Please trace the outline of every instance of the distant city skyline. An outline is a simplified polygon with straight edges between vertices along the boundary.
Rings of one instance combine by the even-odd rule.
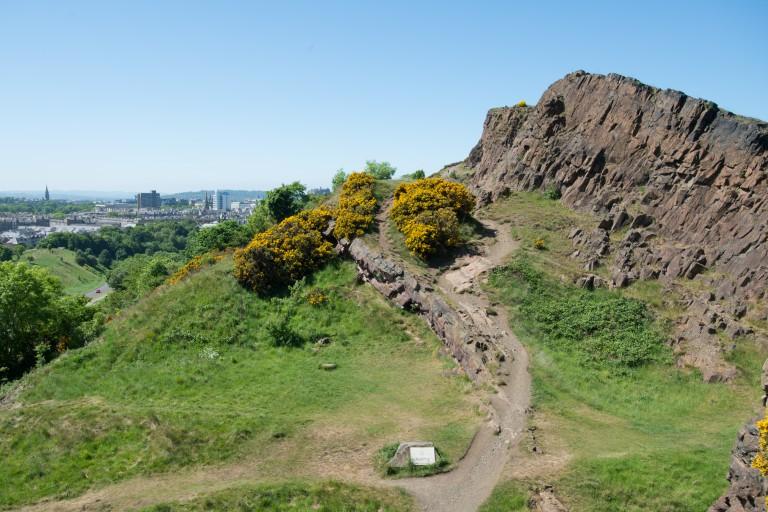
[[[768,120],[765,86],[768,81],[768,2],[757,0],[620,3],[607,1],[526,3],[368,2],[147,2],[41,2],[0,2],[0,188],[11,190],[111,190],[124,191],[196,189],[266,189],[298,179],[310,188],[328,186],[336,169],[360,170],[368,159],[389,160],[401,173],[422,169],[429,173],[466,156],[478,138],[487,109],[524,100],[533,105],[552,82],[575,70],[629,75],[649,84],[708,99],[737,114]]]

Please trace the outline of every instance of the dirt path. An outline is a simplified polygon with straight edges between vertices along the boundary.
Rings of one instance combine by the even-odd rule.
[[[520,439],[526,425],[526,412],[530,403],[531,385],[527,353],[516,337],[507,330],[507,318],[502,310],[492,316],[488,315],[489,301],[479,286],[487,271],[503,263],[518,246],[509,233],[490,220],[483,220],[484,227],[494,233],[493,237],[484,239],[479,253],[460,257],[450,269],[438,277],[437,288],[456,308],[460,315],[499,341],[509,356],[499,367],[496,377],[495,393],[490,397],[494,420],[481,428],[466,455],[451,472],[427,478],[419,478],[391,481],[386,484],[402,487],[414,496],[423,510],[433,512],[455,512],[474,511],[490,496],[509,458],[510,451]],[[392,251],[384,230],[380,226],[380,245],[386,251]]]
[[[526,412],[530,399],[530,379],[527,354],[515,336],[507,331],[507,319],[501,310],[497,316],[488,316],[487,309],[491,306],[478,285],[486,271],[504,262],[517,246],[506,231],[491,221],[483,221],[486,228],[495,231],[495,236],[484,240],[480,253],[459,258],[451,270],[439,276],[436,287],[457,309],[462,316],[499,340],[509,357],[499,367],[495,392],[490,398],[493,419],[479,430],[466,455],[451,472],[426,478],[384,480],[375,475],[368,466],[362,471],[328,471],[328,466],[318,467],[316,461],[306,461],[307,478],[321,474],[326,477],[360,484],[401,487],[413,495],[422,509],[431,512],[444,511],[468,512],[476,510],[491,493],[509,459],[511,450],[520,439],[526,423]],[[241,484],[272,481],[276,477],[262,461],[250,460],[215,466],[209,466],[172,473],[135,478],[90,491],[75,498],[37,503],[20,509],[27,512],[54,511],[112,511],[142,508],[160,502],[186,500]],[[392,250],[380,223],[380,236],[383,250],[390,254]]]

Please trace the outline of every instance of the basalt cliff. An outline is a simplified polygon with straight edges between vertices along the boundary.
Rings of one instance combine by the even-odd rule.
[[[717,105],[671,90],[662,90],[619,75],[597,75],[577,71],[552,84],[534,107],[517,106],[492,109],[487,116],[481,138],[463,164],[472,169],[470,185],[483,202],[494,201],[514,190],[557,189],[567,207],[591,211],[602,219],[592,231],[572,233],[575,257],[583,260],[586,272],[602,265],[610,268],[610,285],[621,287],[640,279],[658,279],[668,283],[697,279],[699,294],[686,292],[687,313],[679,322],[673,343],[679,354],[679,364],[698,367],[707,381],[728,380],[735,374],[723,357],[738,337],[751,332],[747,317],[763,322],[768,314],[764,304],[768,270],[768,124],[722,111]]]

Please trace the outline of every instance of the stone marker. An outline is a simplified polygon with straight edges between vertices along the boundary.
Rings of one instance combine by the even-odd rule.
[[[426,465],[432,465],[436,463],[436,454],[433,446],[425,447],[414,447],[413,445],[410,449],[410,458],[412,463],[417,466]]]
[[[400,468],[406,467],[411,463],[415,465],[428,465],[435,464],[437,457],[433,442],[404,442],[399,445],[395,454],[388,462],[389,467]]]

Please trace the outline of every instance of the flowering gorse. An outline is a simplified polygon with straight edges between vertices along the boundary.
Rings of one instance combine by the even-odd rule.
[[[374,216],[377,206],[377,202],[373,192],[375,181],[374,177],[366,173],[353,173],[348,176],[343,184],[336,213],[334,232],[337,239],[345,238],[350,240],[355,237],[363,235],[370,227],[374,221]]]
[[[397,227],[405,236],[405,245],[413,253],[422,258],[426,258],[446,248],[457,246],[461,241],[459,234],[459,220],[468,215],[474,207],[475,199],[464,185],[441,178],[426,178],[414,182],[402,184],[395,190],[391,216]]]
[[[334,213],[327,207],[319,207],[312,210],[301,212],[285,219],[275,226],[255,236],[245,248],[236,251],[234,257],[234,275],[242,285],[261,294],[268,294],[277,288],[288,285],[319,268],[334,255],[333,244],[323,236],[323,232],[327,229]]]

